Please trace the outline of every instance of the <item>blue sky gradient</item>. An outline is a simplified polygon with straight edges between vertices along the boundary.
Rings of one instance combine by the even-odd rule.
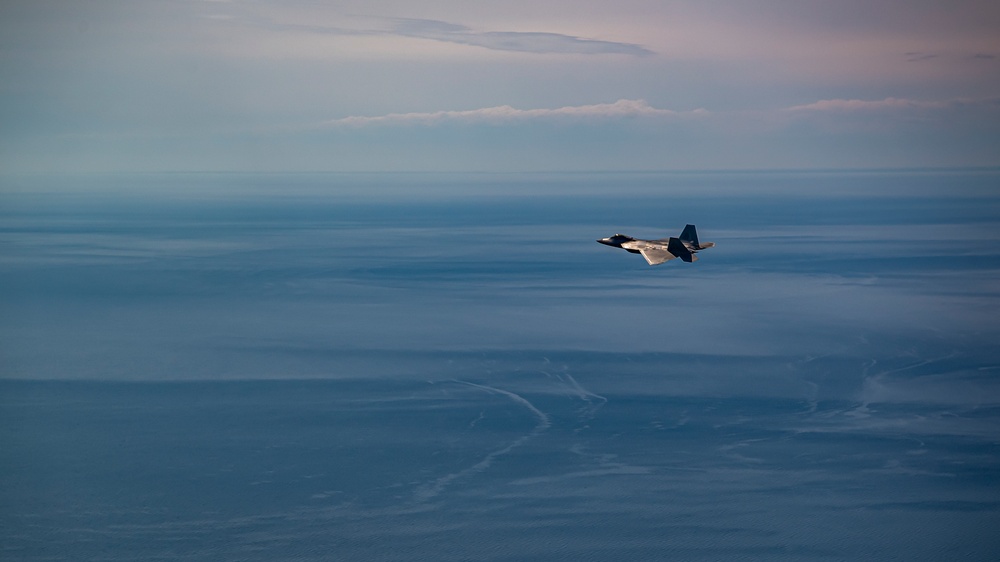
[[[990,1],[705,2],[509,2],[494,7],[458,2],[367,2],[175,1],[141,3],[100,0],[85,3],[54,1],[4,3],[0,20],[0,119],[0,167],[9,172],[160,171],[639,170],[994,166],[1000,146],[1000,8]]]

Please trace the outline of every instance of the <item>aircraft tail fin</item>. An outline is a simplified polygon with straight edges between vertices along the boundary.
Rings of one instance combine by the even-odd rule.
[[[683,262],[692,262],[697,260],[697,257],[684,245],[683,239],[675,238],[669,238],[668,251],[675,256],[679,257]],[[693,226],[690,227],[693,231]],[[687,232],[687,227],[684,231]]]
[[[699,242],[697,234],[695,225],[691,224],[687,224],[679,237],[680,240],[686,242],[691,242],[696,248],[699,247]]]

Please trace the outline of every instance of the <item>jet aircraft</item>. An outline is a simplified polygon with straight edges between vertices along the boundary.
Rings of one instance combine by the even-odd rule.
[[[637,239],[620,233],[607,238],[598,239],[597,242],[610,246],[624,249],[629,252],[641,254],[650,265],[657,265],[676,258],[686,262],[692,262],[697,260],[696,252],[716,246],[713,242],[699,243],[695,225],[687,224],[683,230],[680,236],[654,240]]]

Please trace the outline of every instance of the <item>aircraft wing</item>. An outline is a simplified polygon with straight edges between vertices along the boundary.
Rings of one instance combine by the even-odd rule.
[[[646,248],[640,250],[640,254],[645,258],[649,265],[657,265],[676,258],[677,257],[665,249],[655,248]]]

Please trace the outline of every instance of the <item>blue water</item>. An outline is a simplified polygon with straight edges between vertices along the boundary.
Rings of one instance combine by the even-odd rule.
[[[950,171],[492,175],[486,174],[183,174],[4,178],[0,198],[0,542],[4,559],[199,560],[717,560],[996,559],[1000,549],[1000,317],[1000,171]],[[642,258],[593,242],[618,231],[642,237],[674,236],[689,221],[718,246],[700,253],[700,261],[649,267]]]

